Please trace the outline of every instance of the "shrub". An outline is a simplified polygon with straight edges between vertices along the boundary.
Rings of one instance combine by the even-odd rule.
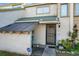
[[[65,39],[63,39],[59,41],[62,42],[59,44],[63,45],[66,50],[70,51],[72,47],[72,42],[68,39],[63,40]]]

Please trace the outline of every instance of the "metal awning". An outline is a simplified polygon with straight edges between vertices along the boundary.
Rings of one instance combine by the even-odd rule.
[[[30,23],[22,22],[23,23],[20,22],[18,23],[14,23],[4,27],[0,28],[0,31],[13,31],[17,32],[24,31],[30,32],[30,31],[34,30],[34,29],[37,25],[39,23],[33,22],[28,22]]]
[[[58,21],[57,18],[57,16],[38,16],[40,17],[36,16],[38,17],[29,17],[21,18],[15,21],[18,22],[36,22],[49,21]]]

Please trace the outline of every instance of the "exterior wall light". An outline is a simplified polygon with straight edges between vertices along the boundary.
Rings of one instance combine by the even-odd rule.
[[[60,23],[58,23],[58,27],[60,28]]]
[[[58,27],[60,28],[61,25],[60,22],[59,18],[57,18],[58,22]]]

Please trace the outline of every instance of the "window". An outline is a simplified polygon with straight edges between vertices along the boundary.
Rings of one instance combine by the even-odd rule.
[[[40,14],[49,13],[49,7],[41,7],[37,8],[37,14]]]
[[[61,16],[68,16],[68,4],[61,4],[61,14],[60,12]]]
[[[75,6],[75,16],[79,16],[79,3],[76,3]]]

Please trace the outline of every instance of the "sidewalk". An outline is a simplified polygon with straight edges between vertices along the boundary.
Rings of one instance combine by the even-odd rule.
[[[49,48],[47,45],[46,48],[45,48],[43,53],[42,56],[56,56],[56,53],[55,48]]]

